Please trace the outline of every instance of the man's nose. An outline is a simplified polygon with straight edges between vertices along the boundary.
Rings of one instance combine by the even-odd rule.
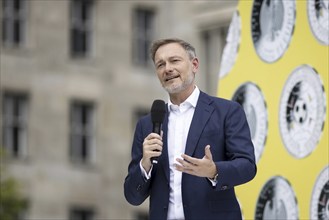
[[[173,72],[173,67],[170,63],[166,63],[165,68],[166,72]]]

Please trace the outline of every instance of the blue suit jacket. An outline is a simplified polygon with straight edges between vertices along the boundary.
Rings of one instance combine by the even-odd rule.
[[[234,186],[245,183],[253,179],[256,173],[256,167],[254,153],[254,148],[250,137],[250,133],[245,114],[242,108],[238,103],[210,96],[201,91],[197,104],[188,135],[185,152],[186,154],[196,158],[202,158],[205,154],[205,146],[209,144],[215,162],[219,173],[217,185],[213,187],[207,178],[198,177],[183,173],[182,178],[182,197],[185,219],[190,220],[194,219],[198,220],[203,219],[241,219],[241,211],[234,192]],[[167,144],[168,114],[166,114],[163,124],[163,149],[162,154],[158,159],[158,164],[153,167],[150,180],[146,181],[142,175],[139,165],[142,155],[142,147],[144,139],[148,134],[152,132],[152,124],[150,114],[140,119],[137,124],[132,147],[132,159],[128,168],[128,174],[125,180],[124,187],[124,191],[126,199],[131,205],[140,205],[144,200],[150,196],[150,202],[149,213],[150,219],[163,220],[167,219],[167,215],[169,200],[169,169]]]

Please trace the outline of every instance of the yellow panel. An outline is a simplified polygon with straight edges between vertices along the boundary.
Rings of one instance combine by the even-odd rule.
[[[238,10],[241,17],[241,37],[239,51],[234,66],[228,74],[219,80],[218,87],[218,96],[224,98],[231,99],[234,93],[241,84],[249,81],[254,83],[259,86],[264,96],[267,105],[268,123],[268,130],[266,143],[261,157],[258,163],[258,173],[254,180],[241,186],[236,187],[237,194],[242,210],[244,219],[251,219],[255,218],[256,203],[261,190],[265,183],[273,176],[279,175],[288,180],[295,193],[297,199],[299,219],[310,219],[310,206],[313,187],[317,178],[320,173],[329,163],[328,128],[328,107],[329,87],[328,83],[329,67],[329,47],[322,44],[314,37],[310,28],[307,11],[307,1],[296,1],[296,17],[294,31],[288,48],[282,57],[274,63],[267,63],[261,60],[256,53],[253,45],[251,33],[251,16],[253,1],[239,1]],[[292,71],[303,64],[306,64],[314,68],[319,74],[324,86],[327,106],[323,132],[316,148],[311,154],[303,158],[298,159],[289,154],[285,147],[280,134],[279,121],[279,114],[281,94],[287,80]]]

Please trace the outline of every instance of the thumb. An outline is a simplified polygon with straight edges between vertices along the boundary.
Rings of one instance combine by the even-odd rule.
[[[207,145],[205,148],[205,157],[210,160],[214,160],[212,158],[212,154],[210,150],[210,145]]]

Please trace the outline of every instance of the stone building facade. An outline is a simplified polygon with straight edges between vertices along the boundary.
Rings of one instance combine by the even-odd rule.
[[[220,58],[225,41],[225,34],[236,5],[236,1],[201,1],[77,0],[0,0],[1,37],[0,48],[0,99],[1,144],[7,151],[7,156],[0,161],[6,163],[9,173],[19,182],[22,193],[28,202],[28,207],[23,216],[28,219],[147,219],[148,201],[138,207],[133,207],[125,201],[123,193],[123,184],[130,158],[131,143],[136,121],[138,117],[148,112],[154,99],[167,99],[167,95],[161,87],[147,53],[147,47],[153,39],[168,37],[177,37],[185,39],[195,45],[201,64],[197,79],[197,83],[201,90],[216,96]]]

